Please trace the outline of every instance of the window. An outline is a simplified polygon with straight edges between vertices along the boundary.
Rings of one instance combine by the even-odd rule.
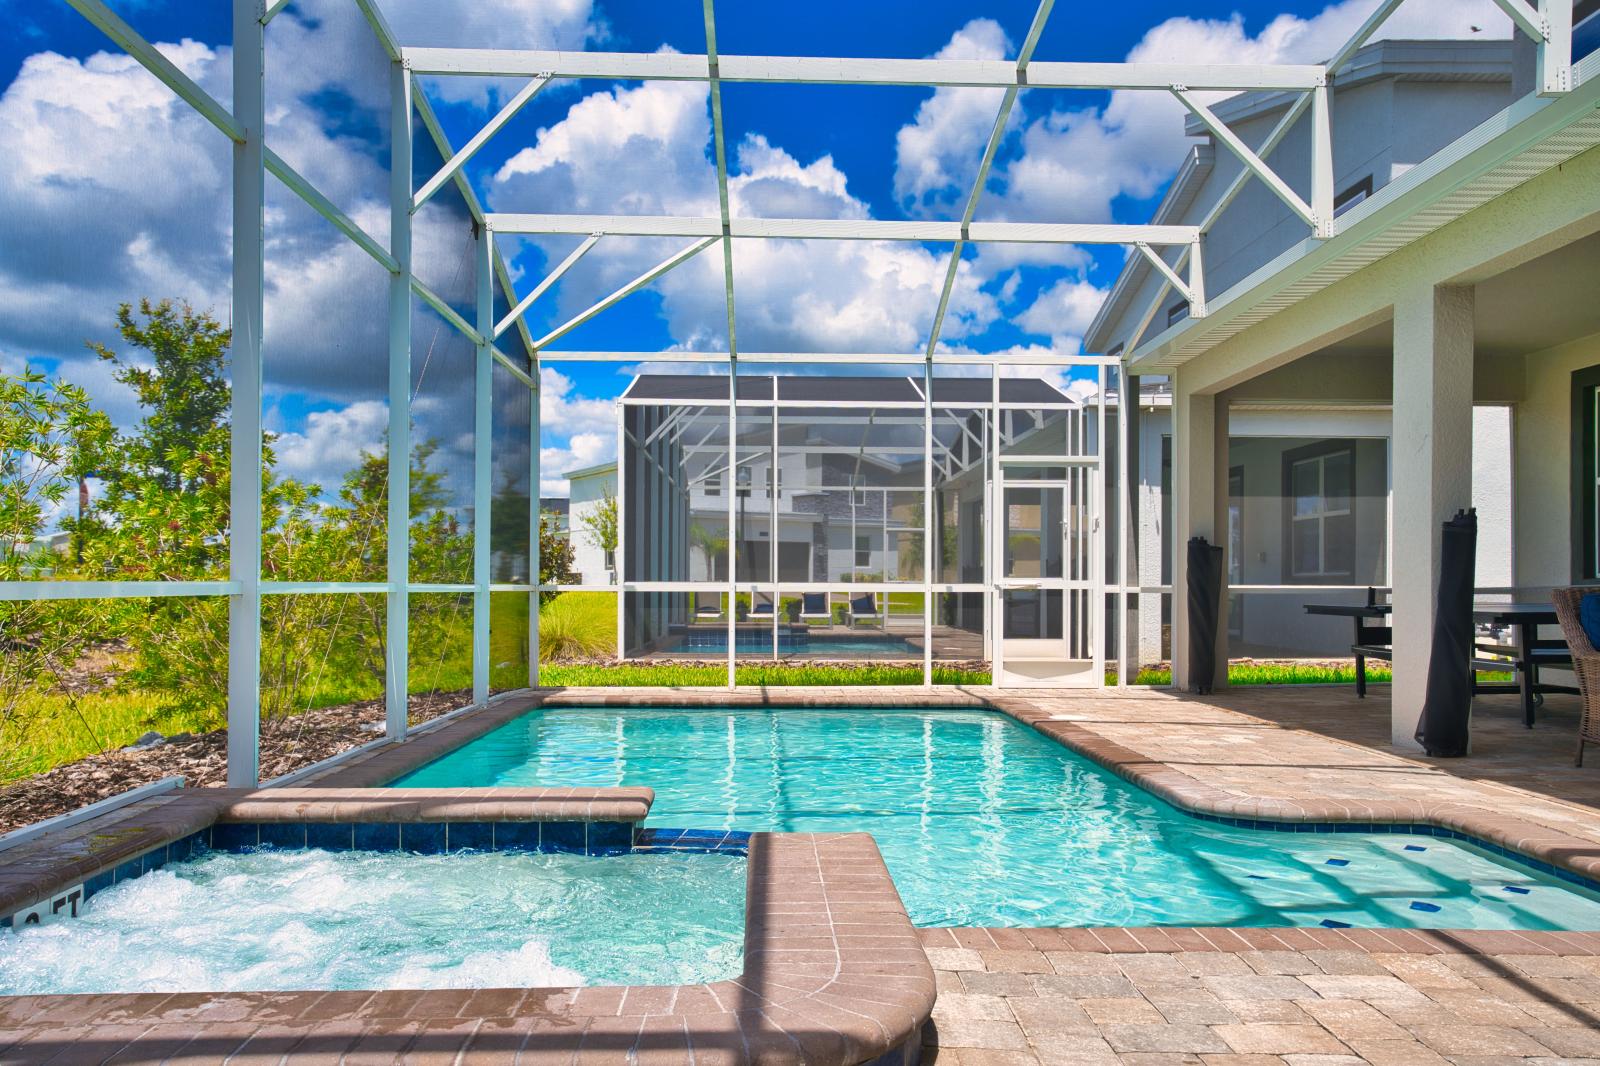
[[[1328,442],[1284,453],[1285,555],[1289,579],[1333,583],[1353,577],[1354,551],[1354,497],[1355,451],[1349,444]]]
[[[1572,419],[1572,467],[1574,511],[1571,522],[1574,579],[1580,581],[1600,580],[1600,365],[1572,373],[1573,414]]]
[[[1573,14],[1572,49],[1571,58],[1574,63],[1600,49],[1600,0],[1581,0],[1575,6]]]
[[[855,568],[860,569],[870,569],[871,565],[870,537],[865,534],[857,534],[855,538]]]
[[[704,484],[704,494],[708,497],[717,497],[721,495],[722,478],[720,474],[714,477],[707,478]]]
[[[852,504],[857,507],[865,507],[867,503],[867,493],[865,488],[859,487],[852,488]]]
[[[1372,195],[1374,186],[1372,176],[1368,175],[1339,193],[1335,198],[1333,207],[1335,218],[1341,215],[1348,209],[1362,202]]]
[[[1190,312],[1189,301],[1182,300],[1168,307],[1167,314],[1167,326],[1172,326],[1188,317]]]
[[[614,571],[616,567],[615,564],[615,550],[607,548],[604,552],[604,568],[608,571]]]

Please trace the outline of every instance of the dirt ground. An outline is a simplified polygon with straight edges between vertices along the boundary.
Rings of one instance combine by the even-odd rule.
[[[155,747],[136,750],[123,749],[94,756],[0,787],[0,834],[57,815],[138,786],[179,774],[192,786],[225,786],[227,733],[226,729],[174,740]],[[267,781],[378,738],[384,715],[383,701],[378,699],[301,713],[287,719],[263,725],[260,743],[260,777]],[[411,696],[408,716],[414,726],[472,702],[469,691]]]

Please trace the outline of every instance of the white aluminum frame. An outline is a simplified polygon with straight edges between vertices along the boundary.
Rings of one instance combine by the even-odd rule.
[[[265,144],[265,31],[288,0],[232,0],[234,93],[231,110],[211,96],[100,0],[64,0],[233,142],[233,387],[230,562],[226,581],[0,582],[0,600],[225,595],[229,600],[229,784],[254,786],[258,773],[261,597],[300,593],[382,593],[387,600],[386,739],[405,737],[409,594],[415,591],[473,594],[474,703],[487,701],[488,598],[499,590],[530,595],[529,685],[538,681],[539,378],[542,362],[647,360],[727,364],[729,398],[701,405],[727,408],[732,431],[737,429],[739,363],[921,364],[922,401],[904,406],[924,418],[925,524],[931,529],[934,404],[930,390],[936,365],[987,366],[992,378],[991,412],[999,413],[999,368],[1012,365],[1097,366],[1101,383],[1100,450],[1105,453],[1106,366],[1119,366],[1119,392],[1127,391],[1127,361],[1105,356],[1006,357],[957,354],[939,349],[939,338],[965,244],[990,242],[1122,244],[1152,262],[1163,286],[1125,350],[1130,354],[1171,290],[1184,295],[1195,318],[1206,314],[1202,246],[1206,234],[1249,179],[1262,180],[1323,238],[1334,234],[1329,86],[1334,75],[1404,0],[1384,0],[1345,46],[1325,64],[1208,64],[1035,62],[1033,55],[1054,0],[1042,0],[1015,59],[987,60],[732,56],[718,53],[712,0],[704,0],[705,54],[522,51],[402,47],[377,0],[353,0],[391,62],[391,220],[386,248]],[[389,273],[389,439],[387,577],[377,582],[268,582],[261,577],[261,410],[265,175],[270,173]],[[720,86],[725,82],[990,87],[1006,90],[960,221],[735,218],[731,214]],[[708,84],[720,205],[715,218],[484,213],[465,174],[465,163],[556,78],[690,80]],[[1019,92],[1053,89],[1139,90],[1174,94],[1247,165],[1199,226],[984,222],[974,215]],[[486,536],[475,546],[472,583],[414,584],[408,573],[411,315],[419,299],[475,346],[474,511],[486,534],[492,367],[497,362],[532,393],[528,585],[489,582]],[[950,244],[949,264],[925,345],[917,353],[740,353],[735,338],[733,239],[900,240]],[[691,353],[546,351],[547,345],[714,243],[722,244],[729,351]],[[539,339],[524,321],[527,309],[605,235],[681,236],[694,243]],[[416,278],[412,268],[411,216],[450,183],[459,191],[475,228],[479,280],[472,323]],[[453,148],[416,80],[417,74],[527,78],[510,100],[460,149]],[[1494,0],[1539,49],[1538,92],[1559,95],[1571,85],[1571,9],[1563,0]],[[1216,118],[1195,93],[1278,89],[1295,95],[1286,115],[1259,146],[1248,147]],[[580,234],[586,241],[521,298],[494,237],[501,233]],[[1159,589],[1130,586],[1125,545],[1129,487],[1127,413],[1119,408],[1117,581],[1104,586],[1118,601],[1117,663],[1127,673],[1126,596]],[[1309,107],[1313,114],[1311,198],[1302,201],[1264,162]],[[415,119],[447,162],[417,190],[411,187]],[[924,566],[924,634],[929,636],[935,593],[970,588],[933,581],[931,536],[926,538]],[[998,425],[991,427],[988,520],[994,521],[999,470]],[[727,581],[713,584],[731,597],[740,589],[731,535]],[[508,355],[495,341],[515,328],[521,351]],[[729,610],[728,682],[734,681],[733,610]],[[494,322],[495,285],[513,311]],[[727,469],[737,469],[737,432],[730,432]],[[923,662],[924,682],[932,681],[930,640]],[[1173,264],[1161,255],[1167,246],[1179,249]],[[736,494],[728,493],[731,532]],[[621,580],[612,590],[646,586]]]

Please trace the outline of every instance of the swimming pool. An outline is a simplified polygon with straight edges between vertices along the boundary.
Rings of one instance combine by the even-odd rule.
[[[814,658],[864,659],[869,658],[921,658],[921,649],[903,637],[880,634],[865,636],[834,636],[808,633],[804,627],[783,626],[779,628],[778,651],[779,656],[804,656]],[[667,655],[727,655],[727,628],[695,627],[675,635],[656,653]],[[736,630],[735,651],[739,654],[771,654],[774,646],[770,624],[764,628],[741,627]]]
[[[549,708],[528,713],[395,782],[395,786],[648,785],[657,792],[647,825],[801,831],[864,830],[873,834],[913,919],[919,925],[1107,926],[1180,925],[1600,929],[1600,900],[1528,867],[1504,861],[1458,841],[1397,833],[1290,833],[1236,828],[1187,816],[997,711],[936,709],[723,709]]]
[[[75,919],[0,931],[0,994],[319,989],[444,988],[694,983],[736,977],[742,968],[746,859],[732,854],[633,854],[602,857],[517,851],[422,854],[393,851],[264,850],[206,852],[126,880],[93,895]]]

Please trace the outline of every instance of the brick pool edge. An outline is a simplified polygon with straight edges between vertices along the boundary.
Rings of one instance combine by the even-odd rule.
[[[298,1058],[367,1054],[449,1062],[569,1061],[578,1056],[641,1063],[802,1063],[832,1066],[866,1063],[914,1066],[935,997],[934,973],[872,839],[868,834],[757,834],[749,842],[744,969],[737,979],[698,985],[565,988],[0,996],[0,1060],[44,1061],[64,1052],[89,1060],[157,1062],[181,1053],[184,1061],[222,1060],[235,1055]]]

